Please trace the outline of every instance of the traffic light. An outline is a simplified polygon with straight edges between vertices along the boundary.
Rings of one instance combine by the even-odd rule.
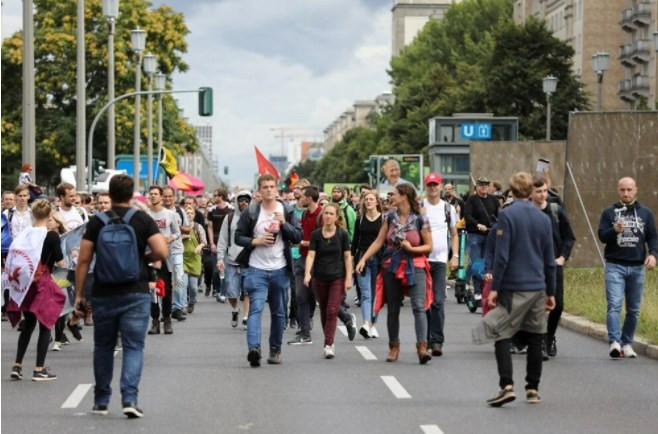
[[[200,87],[199,90],[198,108],[199,116],[212,116],[213,112],[213,89],[210,87]]]
[[[224,166],[224,175],[228,175],[229,173],[229,168],[228,166]]]
[[[363,169],[366,173],[374,175],[375,174],[376,166],[376,160],[374,159],[369,159],[367,160],[363,160]]]

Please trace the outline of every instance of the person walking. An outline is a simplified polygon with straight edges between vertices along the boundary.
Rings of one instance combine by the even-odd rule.
[[[162,189],[162,204],[163,208],[173,211],[182,237],[173,240],[169,246],[169,255],[172,266],[173,287],[172,296],[172,318],[180,322],[186,320],[187,307],[188,303],[187,289],[184,283],[184,279],[183,250],[183,236],[189,235],[192,230],[191,220],[189,220],[183,209],[177,206],[175,200],[175,190],[170,186],[164,186]]]
[[[281,364],[281,348],[285,323],[285,306],[292,265],[290,244],[298,244],[302,239],[302,230],[295,216],[294,209],[287,204],[277,199],[277,182],[275,177],[266,173],[258,178],[258,191],[262,199],[251,204],[246,212],[241,213],[235,239],[237,245],[248,248],[248,261],[245,260],[249,267],[246,271],[244,283],[245,289],[250,298],[250,304],[247,328],[247,340],[248,352],[247,359],[252,367],[260,367],[261,353],[261,316],[267,299],[271,314],[268,364]]]
[[[208,221],[208,230],[212,264],[217,264],[217,247],[219,236],[223,222],[228,215],[233,213],[234,209],[230,205],[228,191],[224,188],[220,187],[214,191],[213,198],[214,206],[208,210],[207,223]],[[226,303],[226,298],[224,284],[220,278],[219,272],[213,266],[212,287],[212,296],[222,303]]]
[[[94,270],[95,277],[92,290],[91,302],[94,312],[94,344],[93,361],[95,382],[93,414],[107,415],[112,392],[111,387],[114,363],[114,354],[118,333],[121,337],[123,357],[120,384],[123,413],[127,418],[141,418],[144,412],[138,407],[138,388],[142,374],[144,349],[148,325],[151,296],[150,291],[148,263],[162,260],[167,256],[168,247],[155,221],[146,213],[130,206],[134,187],[133,180],[129,175],[120,174],[111,178],[109,192],[112,202],[112,210],[96,214],[90,219],[81,243],[76,274],[76,308],[85,304],[84,288],[92,258],[96,258]],[[148,246],[150,253],[145,253]]]
[[[16,326],[22,314],[25,322],[19,336],[16,357],[9,377],[13,380],[23,380],[23,359],[35,327],[39,325],[36,362],[32,377],[32,381],[45,381],[56,380],[57,376],[44,366],[51,335],[51,330],[59,317],[65,302],[65,295],[53,280],[51,274],[55,264],[62,267],[65,263],[58,233],[54,231],[48,231],[47,227],[51,212],[51,205],[46,200],[37,200],[31,207],[34,218],[34,225],[22,231],[12,244],[6,262],[6,273],[11,278],[7,281],[3,280],[3,286],[10,288],[10,299],[7,311],[12,326]],[[27,270],[36,262],[36,270],[33,275]]]
[[[312,232],[305,268],[304,285],[310,286],[312,276],[314,289],[320,305],[321,322],[325,337],[324,344],[324,358],[329,359],[335,358],[335,346],[334,342],[338,313],[344,294],[352,285],[352,259],[348,233],[345,228],[338,204],[332,203],[323,209],[323,227]]]
[[[33,219],[32,210],[28,203],[30,196],[27,186],[23,185],[18,185],[15,190],[15,206],[7,210],[6,213],[12,237],[14,239],[25,229],[33,226]]]
[[[357,273],[362,273],[368,260],[386,244],[381,271],[378,277],[375,301],[375,313],[378,313],[384,303],[388,303],[387,324],[389,339],[389,353],[386,362],[396,362],[400,352],[399,327],[400,308],[404,295],[409,295],[413,311],[416,339],[416,347],[419,363],[425,364],[432,359],[428,351],[427,332],[428,328],[426,312],[433,301],[430,268],[426,255],[432,251],[432,237],[428,218],[421,214],[420,207],[416,199],[416,191],[412,185],[404,183],[396,186],[392,192],[390,200],[397,210],[389,212],[383,222],[377,238],[361,258],[356,267]]]
[[[66,326],[67,318],[67,314],[65,314],[60,316],[55,325],[55,334],[52,351],[60,351],[62,345],[68,345],[70,342],[64,331]],[[56,211],[52,211],[47,226],[47,230],[56,232],[60,237],[65,234],[68,230],[62,216]]]
[[[192,222],[192,229],[189,234],[183,236],[183,263],[184,269],[183,286],[183,290],[187,292],[188,304],[186,313],[190,314],[194,312],[199,282],[199,278],[202,273],[202,251],[207,243],[205,231],[202,225],[195,220],[195,210],[193,206],[189,205],[185,209],[188,221]]]
[[[498,369],[500,391],[485,402],[492,407],[499,407],[516,399],[514,388],[512,362],[510,350],[512,336],[528,347],[527,355],[526,398],[529,403],[535,404],[542,401],[538,393],[542,369],[542,343],[546,331],[548,312],[555,307],[555,258],[553,250],[553,236],[550,218],[531,204],[529,200],[533,190],[533,182],[531,174],[520,172],[511,177],[509,181],[514,200],[500,216],[496,226],[491,286],[487,301],[491,309],[472,333],[474,343],[495,342],[495,353]]]
[[[359,259],[376,239],[382,225],[382,207],[381,202],[375,191],[369,191],[363,194],[361,204],[360,217],[355,226],[354,239],[352,245],[352,252],[354,259],[358,264]],[[376,328],[376,318],[373,314],[373,302],[380,257],[379,252],[370,257],[366,262],[362,273],[355,273],[361,293],[360,300],[363,323],[359,330],[360,335],[367,339],[380,337]]]
[[[610,344],[609,355],[613,358],[635,358],[636,354],[632,346],[635,332],[639,319],[645,275],[645,271],[655,269],[658,256],[658,238],[654,216],[651,210],[637,201],[637,186],[634,178],[624,177],[618,181],[617,190],[619,201],[602,212],[598,232],[599,240],[605,244],[605,283],[606,287],[608,344]],[[626,302],[626,314],[622,328],[620,328],[620,314],[624,297]]]

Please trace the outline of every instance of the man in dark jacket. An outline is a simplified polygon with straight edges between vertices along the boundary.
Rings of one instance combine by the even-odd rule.
[[[492,309],[473,332],[473,340],[479,343],[494,339],[501,389],[497,395],[486,401],[491,406],[498,407],[515,399],[510,348],[511,337],[515,336],[528,347],[526,385],[526,398],[529,403],[541,402],[538,391],[542,367],[541,347],[547,324],[547,312],[555,307],[555,260],[550,218],[535,207],[528,201],[533,189],[531,174],[521,172],[514,175],[510,180],[510,187],[515,200],[500,217],[496,227],[496,244],[493,262],[491,291],[486,301]]]
[[[554,253],[556,257],[555,261],[557,266],[556,271],[556,291],[555,295],[556,303],[555,309],[550,312],[548,319],[547,332],[542,353],[544,362],[550,357],[555,357],[557,353],[557,348],[555,335],[561,316],[563,310],[564,290],[564,264],[568,260],[575,241],[575,236],[564,208],[557,203],[549,201],[548,185],[546,179],[536,176],[533,180],[533,186],[532,203],[546,214],[551,220],[552,226]]]
[[[635,358],[636,354],[632,347],[635,330],[639,319],[643,288],[645,270],[651,270],[655,267],[658,254],[658,237],[654,217],[650,209],[641,205],[636,199],[637,189],[634,179],[626,177],[619,180],[618,187],[619,202],[604,210],[601,216],[598,234],[600,241],[605,243],[605,275],[607,306],[607,325],[610,348],[609,353],[612,358],[626,357]],[[620,331],[620,312],[625,295],[626,299],[626,315],[622,329]]]
[[[260,349],[261,339],[261,316],[266,299],[272,315],[269,343],[270,348],[268,364],[281,364],[281,348],[285,324],[287,292],[292,271],[291,244],[298,244],[302,239],[302,232],[293,207],[277,199],[277,181],[272,175],[264,174],[259,177],[258,185],[261,201],[252,203],[246,211],[241,213],[235,235],[235,243],[245,248],[235,261],[247,263],[249,268],[245,271],[244,288],[250,298],[250,305],[247,323],[247,342],[249,350],[247,358],[253,368],[260,366],[261,353]],[[248,255],[248,261],[239,257]]]

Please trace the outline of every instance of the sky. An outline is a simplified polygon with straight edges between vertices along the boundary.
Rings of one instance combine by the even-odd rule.
[[[186,73],[173,75],[173,87],[187,90],[209,85],[214,91],[214,117],[198,118],[196,95],[179,95],[179,103],[190,123],[213,126],[213,150],[218,159],[220,167],[229,166],[229,176],[219,175],[233,185],[251,186],[257,169],[253,145],[257,146],[265,155],[281,153],[281,140],[271,128],[290,127],[285,134],[304,134],[309,139],[321,139],[323,130],[356,100],[371,99],[391,88],[387,72],[391,49],[391,0],[152,0],[155,7],[165,3],[184,14],[186,23],[191,32],[187,37],[188,51],[183,58],[190,68]],[[22,26],[20,0],[2,0],[2,38],[6,37]]]

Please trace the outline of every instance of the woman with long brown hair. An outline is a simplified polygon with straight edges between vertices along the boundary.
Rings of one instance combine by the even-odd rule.
[[[411,300],[417,341],[416,348],[420,364],[425,364],[432,358],[427,349],[427,321],[426,312],[433,300],[429,265],[426,255],[432,251],[432,239],[428,220],[420,211],[413,185],[401,184],[394,188],[390,200],[396,209],[386,215],[377,238],[361,258],[356,267],[358,273],[363,272],[367,261],[385,245],[382,267],[378,276],[375,303],[375,313],[379,312],[384,302],[388,302],[387,324],[390,351],[386,361],[391,362],[397,361],[400,349],[399,332],[399,314],[403,296],[408,294]]]
[[[345,227],[339,205],[335,203],[329,203],[324,207],[322,214],[323,226],[314,230],[311,235],[308,254],[306,258],[304,284],[309,287],[313,276],[313,287],[320,306],[321,321],[325,337],[324,344],[324,357],[329,360],[335,357],[335,348],[334,341],[338,314],[344,294],[352,285],[352,259],[349,240],[349,235]]]

